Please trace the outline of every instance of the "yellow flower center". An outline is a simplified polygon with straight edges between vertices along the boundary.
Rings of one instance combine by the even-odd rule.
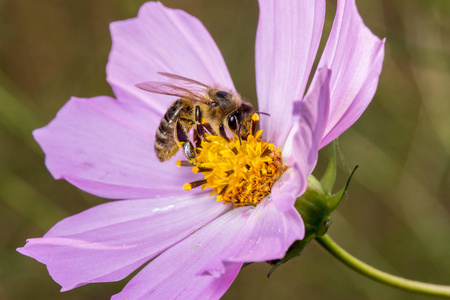
[[[190,183],[186,183],[183,187],[186,191],[202,185],[202,189],[209,188],[213,189],[210,196],[217,194],[216,200],[225,204],[232,203],[236,206],[252,205],[256,206],[266,195],[270,194],[273,184],[288,167],[282,165],[281,152],[279,148],[275,150],[275,145],[267,142],[261,139],[262,129],[254,135],[249,135],[246,140],[239,141],[239,139],[234,138],[227,141],[222,137],[211,135],[207,135],[207,141],[203,140],[201,143],[201,148],[197,148],[198,154],[196,159],[191,161],[190,164],[194,173],[202,172],[204,179]],[[180,161],[176,164],[183,165]]]

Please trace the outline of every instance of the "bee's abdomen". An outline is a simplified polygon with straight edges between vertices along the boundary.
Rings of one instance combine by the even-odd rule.
[[[163,161],[173,156],[177,152],[179,148],[177,145],[175,138],[175,130],[177,121],[181,117],[186,117],[186,113],[187,115],[191,109],[186,102],[181,99],[179,99],[172,104],[166,113],[163,117],[156,132],[155,147],[155,151],[160,161]]]

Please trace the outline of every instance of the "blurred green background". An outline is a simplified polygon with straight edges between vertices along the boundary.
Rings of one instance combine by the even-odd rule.
[[[450,2],[446,0],[418,0],[380,1],[358,0],[357,5],[366,23],[378,37],[387,37],[385,62],[377,93],[372,103],[359,121],[339,139],[339,184],[343,184],[355,164],[360,165],[345,200],[334,214],[335,221],[329,232],[336,241],[356,256],[386,271],[423,281],[450,285]],[[15,252],[15,248],[24,244],[27,238],[42,236],[57,220],[82,211],[103,201],[80,191],[63,181],[54,181],[45,167],[43,154],[31,136],[31,131],[48,123],[71,95],[86,97],[113,94],[105,79],[105,68],[111,44],[108,25],[111,21],[134,17],[143,1],[107,0],[86,1],[36,0],[0,0],[0,299],[105,299],[121,290],[126,282],[90,285],[59,294],[59,287],[48,275],[45,266]],[[300,257],[281,267],[267,280],[266,275],[270,268],[266,263],[255,264],[243,269],[223,299],[427,299],[375,283],[358,275],[344,266],[313,242]],[[257,1],[165,0],[167,6],[181,8],[199,18],[210,31],[222,52],[238,90],[249,99],[256,99],[254,75],[254,42],[258,13]],[[328,1],[325,36],[329,31],[337,3]],[[324,148],[318,169],[323,170],[328,150]]]

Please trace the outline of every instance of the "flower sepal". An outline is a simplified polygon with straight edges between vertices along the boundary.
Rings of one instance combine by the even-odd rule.
[[[269,262],[274,265],[268,275],[269,275],[282,264],[297,256],[299,256],[312,239],[323,235],[327,232],[333,221],[331,214],[337,207],[345,194],[351,179],[355,171],[358,166],[356,166],[350,175],[344,187],[340,189],[337,193],[331,194],[334,187],[336,176],[336,165],[335,146],[333,142],[333,148],[329,163],[324,175],[320,181],[311,174],[308,178],[308,184],[306,192],[296,200],[295,207],[299,212],[304,222],[305,228],[305,237],[301,240],[294,242],[288,250],[286,254],[282,259]]]

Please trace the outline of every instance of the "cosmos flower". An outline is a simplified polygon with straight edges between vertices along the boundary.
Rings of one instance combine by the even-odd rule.
[[[249,138],[249,153],[263,158],[261,145],[269,145],[282,156],[283,175],[274,179],[273,186],[256,205],[237,206],[216,201],[216,196],[209,196],[211,189],[186,191],[182,188],[185,183],[201,179],[202,175],[175,164],[176,159],[184,159],[180,150],[174,159],[160,163],[152,149],[156,131],[162,117],[175,98],[146,92],[136,88],[135,84],[146,81],[161,81],[160,71],[177,74],[211,85],[219,85],[233,91],[234,86],[224,61],[214,41],[200,21],[182,11],[164,7],[161,3],[151,2],[142,5],[137,18],[111,23],[112,47],[107,68],[107,79],[117,99],[101,96],[88,99],[71,98],[48,125],[33,133],[46,155],[46,165],[56,179],[64,179],[81,189],[98,196],[111,199],[128,199],[105,203],[60,221],[41,238],[29,239],[26,245],[18,251],[45,264],[52,278],[66,291],[89,283],[121,280],[150,261],[113,299],[220,298],[236,277],[244,262],[259,262],[281,258],[293,242],[304,237],[304,227],[301,217],[294,207],[294,201],[306,190],[306,179],[316,164],[319,149],[337,137],[356,121],[371,101],[376,89],[384,55],[384,43],[370,32],[358,14],[354,0],[340,0],[329,39],[307,92],[305,90],[321,37],[325,13],[325,0],[295,0],[287,1],[259,0],[260,15],[256,39],[256,79],[259,110],[272,115],[261,120],[262,137]]]

